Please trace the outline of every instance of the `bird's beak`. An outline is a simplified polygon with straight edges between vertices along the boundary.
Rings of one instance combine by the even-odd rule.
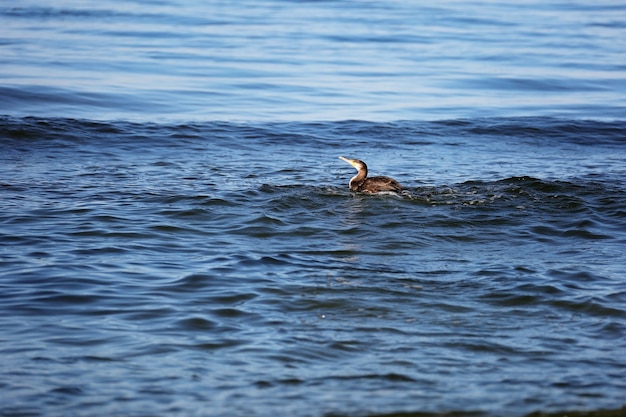
[[[355,161],[351,159],[343,157],[344,156],[339,156],[339,160],[340,159],[348,163],[352,166],[355,167]]]

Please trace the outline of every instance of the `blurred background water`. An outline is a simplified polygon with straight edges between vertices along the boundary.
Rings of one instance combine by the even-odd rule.
[[[416,2],[246,0],[235,3],[224,1],[121,1],[99,4],[81,1],[42,2],[26,1],[4,3],[0,9],[2,27],[0,75],[1,111],[15,115],[66,116],[93,119],[188,120],[367,120],[432,119],[489,116],[557,116],[595,118],[622,118],[624,109],[626,42],[624,36],[626,7],[619,1],[525,1],[519,2],[442,0],[431,6]]]
[[[623,415],[626,366],[626,196],[626,122],[623,115],[626,7],[618,2],[442,1],[432,5],[406,1],[121,1],[99,4],[84,1],[26,2],[0,4],[0,387],[0,416],[130,415],[389,416],[517,416],[593,412],[600,416]],[[407,188],[403,195],[362,196],[347,190],[354,169],[336,158],[340,155],[366,160],[372,173],[393,176]]]

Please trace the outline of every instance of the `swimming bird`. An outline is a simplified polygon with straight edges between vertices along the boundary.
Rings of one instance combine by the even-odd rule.
[[[349,186],[352,191],[368,193],[377,193],[383,191],[401,192],[404,188],[394,179],[384,176],[378,176],[367,178],[368,170],[367,166],[363,161],[356,159],[351,159],[340,156],[338,158],[353,166],[358,172],[354,177],[350,179]]]

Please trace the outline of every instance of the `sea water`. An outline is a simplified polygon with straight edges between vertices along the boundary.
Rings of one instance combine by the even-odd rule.
[[[625,7],[617,2],[444,2],[290,1],[239,2],[125,1],[108,4],[68,1],[44,4],[27,1],[1,5],[0,137],[0,416],[192,415],[325,416],[436,415],[509,416],[591,410],[618,410],[624,406],[626,363],[626,122],[623,117]],[[372,175],[391,175],[406,188],[402,194],[360,195],[347,189],[354,169],[337,158],[341,155],[366,160]]]

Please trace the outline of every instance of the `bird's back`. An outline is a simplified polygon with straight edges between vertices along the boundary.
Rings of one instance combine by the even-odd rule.
[[[369,193],[374,193],[384,191],[392,191],[399,192],[403,190],[403,188],[400,183],[394,179],[389,177],[383,176],[376,176],[374,177],[366,178],[362,184],[359,187],[358,191]]]

